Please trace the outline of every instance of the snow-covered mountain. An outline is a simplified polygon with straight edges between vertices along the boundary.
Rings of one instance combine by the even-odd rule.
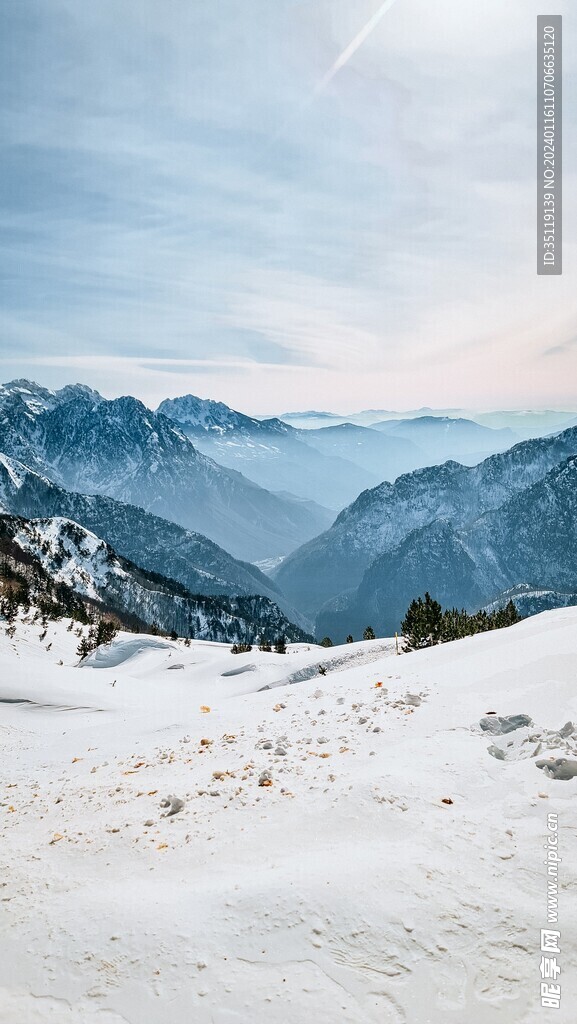
[[[396,548],[411,533],[443,518],[456,529],[476,520],[486,512],[500,507],[511,498],[540,480],[553,468],[577,452],[577,427],[556,436],[521,442],[505,453],[494,455],[473,468],[452,462],[416,471],[401,477],[393,484],[385,483],[360,495],[357,500],[340,514],[331,529],[288,557],[276,573],[275,578],[287,596],[297,607],[309,613],[317,611],[325,602],[358,587],[365,572],[379,556]],[[511,582],[538,581],[532,573]]]
[[[469,612],[512,596],[513,589],[523,585],[519,607],[527,613],[532,606],[537,610],[554,607],[555,593],[561,593],[560,605],[570,604],[569,595],[577,593],[577,457],[573,456],[549,472],[543,479],[513,496],[501,506],[462,526],[440,519],[411,533],[396,547],[377,558],[367,570],[356,592],[324,606],[317,619],[317,631],[335,636],[360,635],[367,622],[377,626],[379,633],[388,634],[400,629],[400,623],[411,600],[429,590],[444,606],[465,607]],[[536,602],[537,590],[548,592],[546,601]],[[527,593],[533,593],[531,604]]]
[[[239,561],[207,538],[149,513],[138,507],[99,495],[89,496],[64,490],[16,461],[0,454],[0,511],[29,518],[60,517],[71,519],[105,540],[121,555],[147,570],[168,576],[182,584],[189,591],[196,594],[233,596],[259,594],[279,603],[287,615],[305,625],[297,613],[285,600],[277,585],[250,563]]]
[[[497,595],[496,599],[485,606],[484,610],[489,613],[505,606],[509,601],[513,601],[520,615],[524,618],[540,614],[546,611],[567,607],[577,606],[577,590],[569,591],[561,591],[539,588],[535,588],[528,584],[521,584],[504,591]]]
[[[248,433],[258,429],[260,421],[236,411],[221,402],[203,399],[189,394],[178,398],[163,400],[156,411],[184,427],[222,434],[240,431]]]
[[[194,596],[176,581],[146,571],[119,555],[101,538],[68,519],[57,517],[30,520],[9,516],[0,516],[0,549],[20,572],[24,571],[33,585],[41,573],[56,585],[61,584],[102,611],[118,615],[123,622],[133,623],[141,628],[155,623],[161,631],[176,631],[179,636],[216,641],[254,642],[263,634],[272,639],[282,634],[292,640],[306,639],[306,634],[287,620],[278,607],[267,598],[260,596],[229,598],[221,596]]]
[[[372,617],[393,629],[406,596],[415,596],[424,578],[439,599],[478,608],[502,591],[525,583],[533,588],[564,592],[574,587],[574,577],[547,576],[528,551],[526,571],[516,562],[513,575],[503,568],[501,556],[490,548],[505,520],[484,528],[493,532],[484,547],[475,541],[489,512],[500,509],[577,451],[577,426],[550,437],[522,442],[471,467],[450,460],[439,466],[425,466],[363,491],[323,534],[319,531],[333,519],[327,510],[286,493],[273,493],[197,450],[203,446],[222,461],[245,467],[277,489],[313,486],[327,504],[381,471],[395,477],[403,461],[424,458],[411,437],[428,439],[430,459],[446,444],[462,448],[508,442],[511,434],[462,419],[422,416],[403,423],[383,423],[383,431],[347,424],[299,431],[277,419],[257,420],[217,403],[189,396],[166,401],[155,414],[131,396],[109,402],[81,384],[54,392],[20,379],[0,389],[0,448],[9,456],[0,467],[0,499],[7,511],[33,517],[62,516],[78,522],[147,571],[163,573],[198,593],[259,594],[279,602],[283,612],[306,628],[316,615],[323,633],[339,628],[350,615],[347,632]],[[285,557],[272,580],[223,551],[255,561]],[[302,538],[313,538],[291,552]],[[389,573],[388,593],[382,579]],[[482,560],[493,560],[486,572]]]
[[[96,404],[103,400],[99,393],[87,386],[79,383],[68,385],[56,391],[52,391],[34,382],[24,379],[17,379],[0,385],[0,408],[9,403],[11,398],[18,397],[26,408],[31,416],[35,416],[39,413],[53,409],[60,405],[79,397],[84,397]]]
[[[173,422],[148,410],[142,403],[130,397],[108,401],[77,385],[53,394],[21,380],[5,387],[0,396],[0,450],[68,489],[85,493],[104,494],[140,507],[210,537],[238,557],[253,560],[283,555],[327,526],[334,517],[328,510],[285,494],[273,494],[203,455]]]

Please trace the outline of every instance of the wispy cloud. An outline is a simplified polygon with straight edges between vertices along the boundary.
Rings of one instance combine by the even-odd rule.
[[[577,376],[577,348],[564,340],[574,334],[575,186],[568,161],[565,179],[565,275],[554,280],[535,276],[534,151],[534,23],[539,1],[407,0],[296,4],[290,0],[221,0],[213,6],[173,0],[170,19],[156,0],[133,2],[54,0],[46,6],[22,0],[9,9],[0,45],[3,105],[0,113],[4,190],[0,214],[0,355],[5,366],[57,385],[74,372],[107,393],[136,389],[151,402],[177,390],[198,390],[252,411],[274,412],[282,405],[453,405],[568,401]],[[570,76],[574,65],[573,21],[566,19],[566,70]],[[568,108],[564,133],[570,138],[572,110]]]

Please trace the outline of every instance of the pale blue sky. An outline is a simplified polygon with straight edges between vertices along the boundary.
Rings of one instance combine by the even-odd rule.
[[[166,0],[8,0],[0,44],[2,199],[0,211],[0,379],[26,375],[52,387],[79,379],[111,396],[131,391],[153,406],[164,397],[191,391],[257,414],[311,406],[347,410],[364,407],[576,405],[577,397],[574,96],[575,17],[565,0],[554,8],[565,15],[565,273],[562,279],[535,277],[535,19],[543,4],[531,1],[396,0],[346,64],[330,79],[330,68],[382,5],[378,0]]]

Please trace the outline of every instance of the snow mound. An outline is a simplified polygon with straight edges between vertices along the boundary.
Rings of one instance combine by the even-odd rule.
[[[123,637],[113,640],[110,644],[102,645],[83,659],[80,668],[108,669],[117,667],[142,656],[150,651],[169,650],[175,646],[171,643],[146,636],[139,636],[133,639],[127,639]]]

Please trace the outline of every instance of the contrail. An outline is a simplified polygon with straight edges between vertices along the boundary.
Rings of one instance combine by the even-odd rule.
[[[374,30],[388,10],[392,7],[396,0],[386,0],[379,8],[346,48],[342,52],[314,90],[315,96],[321,93],[328,85],[338,73],[349,61],[354,55]]]
[[[265,147],[265,151],[275,146],[276,142],[284,135],[288,126],[295,121],[302,112],[313,103],[317,96],[321,94],[338,73],[350,60],[378,25],[383,17],[397,0],[384,0],[380,7],[339,56],[314,89],[304,101],[300,104],[295,113],[286,120],[272,136]]]

